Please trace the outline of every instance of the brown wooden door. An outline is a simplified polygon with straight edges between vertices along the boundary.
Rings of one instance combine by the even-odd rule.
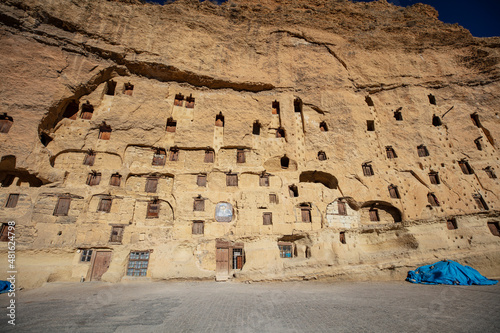
[[[111,251],[97,251],[95,257],[92,269],[92,271],[90,279],[92,281],[100,281],[101,278],[104,273],[108,270],[110,263],[111,255]]]
[[[228,274],[229,270],[229,249],[225,248],[217,248],[216,253],[216,273],[219,273]]]

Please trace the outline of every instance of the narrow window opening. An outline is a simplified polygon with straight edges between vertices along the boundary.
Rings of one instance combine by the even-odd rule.
[[[470,115],[472,121],[475,126],[479,128],[481,127],[481,122],[480,124],[479,116],[477,112],[474,112],[474,113]]]
[[[171,117],[167,119],[166,130],[168,132],[172,132],[172,133],[176,131],[176,128],[177,122]]]
[[[452,218],[447,220],[447,229],[452,230],[454,230],[458,228],[457,223],[455,218]]]
[[[238,186],[238,178],[237,174],[232,174],[230,173],[226,175],[226,186]]]
[[[215,154],[213,150],[206,150],[205,153],[204,159],[204,163],[213,163],[214,161],[214,156]]]
[[[437,127],[442,125],[442,122],[439,116],[433,115],[432,124]]]
[[[91,120],[94,110],[94,108],[92,104],[87,100],[86,103],[82,104],[82,110],[80,115],[81,119]]]
[[[370,163],[364,163],[363,165],[362,163],[362,168],[364,176],[373,176],[374,174],[372,166]]]
[[[372,98],[370,96],[366,96],[365,99],[366,104],[371,107],[375,106],[374,105]]]
[[[431,206],[440,206],[440,204],[436,196],[432,193],[428,193],[427,197],[428,201]]]
[[[148,202],[146,218],[159,218],[160,206],[160,201],[156,198]]]
[[[83,262],[90,262],[92,257],[93,250],[91,249],[84,249],[86,250],[82,250],[81,258],[80,261]]]
[[[339,236],[341,244],[346,244],[346,241],[345,232],[341,231],[343,232],[340,232],[340,238]]]
[[[319,151],[317,157],[318,155],[318,160],[323,161],[327,160],[327,157],[325,152],[323,151]]]
[[[2,181],[1,186],[2,187],[7,187],[11,186],[15,178],[15,176],[10,174],[7,174]]]
[[[174,102],[174,106],[181,106],[183,105],[184,97],[181,93],[179,93],[175,95]]]
[[[83,165],[93,166],[95,161],[95,157],[96,155],[94,151],[92,150],[88,150],[84,158]]]
[[[158,178],[154,177],[149,177],[146,179],[145,192],[152,193],[156,193],[157,191],[158,182]]]
[[[100,212],[104,212],[109,213],[111,209],[112,201],[112,199],[110,198],[101,198],[99,203],[97,211]]]
[[[260,135],[261,125],[257,119],[253,124],[252,134],[255,135]]]
[[[60,198],[59,198],[54,211],[53,215],[58,216],[66,216],[68,215],[71,199],[72,198],[62,197]]]
[[[378,211],[379,210],[375,208],[371,208],[369,211],[369,213],[370,221],[375,222],[376,222],[380,221]]]
[[[474,142],[476,146],[477,149],[481,151],[482,150],[483,150],[481,142],[481,138],[483,137],[480,137],[476,139],[475,138]]]
[[[299,113],[303,112],[302,111],[302,100],[300,98],[296,98],[294,101],[294,112]]]
[[[185,107],[188,108],[194,108],[195,102],[195,98],[191,96],[193,95],[191,94],[186,98],[186,102]]]
[[[473,197],[476,204],[478,208],[478,209],[483,210],[489,210],[489,209],[486,203],[481,194],[475,193],[477,194],[473,194]]]
[[[205,199],[200,196],[197,196],[199,197],[194,199],[193,207],[193,211],[205,211]]]
[[[440,181],[439,176],[437,172],[431,172],[430,174],[429,172],[429,177],[431,184],[439,185],[440,183]]]
[[[40,136],[40,140],[42,144],[42,145],[46,147],[53,139],[47,134],[44,132],[42,132]]]
[[[272,102],[272,114],[274,114],[279,115],[280,113],[280,104],[279,102],[275,100],[276,101]]]
[[[311,259],[311,248],[308,246],[306,246],[305,253],[305,258],[309,259],[310,257]]]
[[[259,176],[259,186],[268,187],[269,185],[269,174],[263,173]]]
[[[328,131],[328,127],[325,121],[322,121],[319,126],[321,132],[326,132]]]
[[[169,160],[172,161],[178,161],[179,157],[179,149],[175,147],[171,147],[169,151]]]
[[[430,104],[435,105],[436,105],[436,99],[434,95],[430,94],[428,96],[429,102]]]
[[[285,130],[281,127],[279,127],[276,131],[276,135],[275,133],[276,138],[285,138]]]
[[[245,153],[244,149],[237,149],[237,163],[245,163],[246,161]]]
[[[386,155],[388,159],[392,159],[397,158],[397,156],[395,152],[395,151],[392,146],[386,146]]]
[[[394,113],[394,117],[396,120],[397,121],[403,121],[403,117],[402,115],[401,108],[397,109]]]
[[[496,174],[491,166],[489,166],[483,169],[487,174],[489,178],[495,179],[497,178]]]
[[[217,116],[216,114],[215,122],[215,126],[220,127],[224,127],[224,117],[221,111]]]
[[[342,215],[345,216],[347,215],[346,203],[343,201],[339,200],[337,204],[338,204],[338,215]]]
[[[95,172],[97,171],[91,171],[93,172],[89,173],[87,179],[86,184],[90,186],[94,186],[99,185],[101,178],[101,173]]]
[[[132,96],[134,87],[134,85],[133,85],[129,82],[128,82],[124,84],[124,93],[127,95]]]
[[[396,186],[392,184],[388,186],[389,193],[391,198],[393,198],[400,199],[400,195],[397,186]]]
[[[203,174],[199,175],[197,175],[197,185],[201,187],[206,187],[207,179],[207,175]]]
[[[110,185],[113,186],[118,186],[118,188],[121,184],[121,178],[122,176],[118,173],[114,173],[116,174],[112,174],[110,180]]]
[[[15,231],[15,226],[11,226],[7,223],[3,223],[1,224],[0,235],[0,241],[3,242],[8,242],[12,239],[12,235],[15,234],[14,229]],[[9,238],[9,231],[10,232],[10,240]]]
[[[496,236],[500,236],[500,227],[499,222],[488,222],[487,224],[489,229],[492,234]]]
[[[64,118],[68,118],[74,120],[78,117],[77,116],[79,109],[79,103],[75,100],[73,100],[69,102],[69,103],[66,107],[64,112],[63,115]]]
[[[367,131],[375,131],[375,124],[374,120],[367,120]]]
[[[299,196],[298,189],[296,185],[290,185],[289,187],[289,191],[290,197],[297,197]]]
[[[273,194],[269,194],[269,202],[274,204],[278,204],[278,198],[277,194],[271,193]]]
[[[463,159],[463,160],[458,161],[458,163],[463,173],[467,175],[474,174],[474,172],[472,168],[469,164],[467,160]]]
[[[425,145],[421,145],[417,147],[418,156],[420,157],[424,157],[429,156],[429,153]]]
[[[15,208],[17,205],[19,197],[19,194],[9,194],[9,196],[5,206],[7,208]]]
[[[106,140],[110,140],[110,136],[112,131],[111,126],[108,125],[103,121],[99,128],[99,132],[98,139]]]
[[[199,234],[203,235],[204,233],[204,222],[202,221],[194,221],[192,227],[192,234]]]
[[[267,212],[263,213],[263,225],[272,225],[272,213],[270,212]]]
[[[106,95],[114,96],[115,95],[116,83],[116,82],[112,80],[108,80],[106,84]]]
[[[147,271],[149,260],[150,254],[148,250],[143,252],[131,252],[130,254],[129,261],[127,269],[127,276],[147,276]]]
[[[289,166],[289,159],[285,154],[280,160],[281,168],[283,169],[287,169]]]
[[[166,153],[165,149],[159,148],[155,148],[155,151],[153,156],[152,165],[157,166],[161,166],[165,165],[166,159]]]

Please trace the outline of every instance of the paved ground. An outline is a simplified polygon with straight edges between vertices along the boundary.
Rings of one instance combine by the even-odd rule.
[[[38,289],[17,293],[16,327],[7,324],[6,310],[9,300],[6,294],[0,295],[0,306],[3,312],[0,318],[0,332],[274,332],[489,332],[500,332],[500,285],[490,286],[436,286],[416,285],[404,282],[342,283],[301,282],[252,284],[204,282],[169,282],[112,284],[92,283],[52,283]]]

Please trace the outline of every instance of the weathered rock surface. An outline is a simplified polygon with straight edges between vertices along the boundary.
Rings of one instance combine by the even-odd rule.
[[[27,288],[47,281],[93,279],[116,281],[126,278],[130,252],[150,252],[146,275],[152,279],[235,277],[242,280],[334,278],[341,279],[384,279],[404,277],[408,269],[439,259],[456,259],[473,266],[486,275],[500,276],[500,237],[494,235],[500,220],[500,183],[494,174],[500,169],[499,140],[500,38],[475,38],[463,27],[442,23],[433,7],[421,4],[401,9],[382,0],[370,3],[342,1],[241,0],[217,6],[207,1],[181,0],[162,6],[131,1],[7,0],[0,3],[0,114],[7,133],[0,133],[0,183],[0,222],[15,221],[19,284]],[[230,222],[218,222],[215,211],[218,203],[231,203],[233,215]],[[87,185],[93,171],[100,174],[99,185]],[[150,177],[158,178],[156,191],[146,189]],[[155,150],[167,163],[152,166]],[[84,165],[90,149],[95,153],[93,165]],[[214,152],[214,162],[205,162],[207,148]],[[229,177],[237,178],[237,186],[228,186]],[[71,202],[65,213],[62,206],[61,199]],[[184,95],[181,102],[173,102],[177,93]],[[109,140],[103,132],[111,128]]]

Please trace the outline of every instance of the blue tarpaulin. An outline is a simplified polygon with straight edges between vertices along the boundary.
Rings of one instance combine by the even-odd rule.
[[[430,265],[422,266],[413,271],[409,271],[406,280],[413,283],[432,284],[463,285],[493,285],[497,283],[497,280],[491,280],[484,277],[476,270],[473,268],[468,266],[464,266],[452,260],[443,260]]]
[[[4,281],[0,280],[0,294],[2,293],[6,293],[10,290],[11,286],[11,283],[7,281]]]

